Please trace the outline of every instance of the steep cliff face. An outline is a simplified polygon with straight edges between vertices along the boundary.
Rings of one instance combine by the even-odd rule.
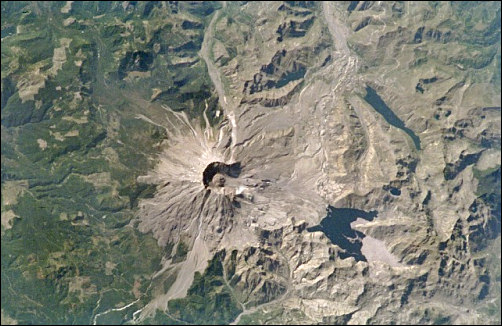
[[[186,240],[191,251],[185,263],[177,264],[178,278],[171,289],[148,306],[140,320],[157,309],[168,318],[182,315],[167,302],[171,300],[194,300],[189,290],[194,271],[209,273],[208,261],[215,259],[221,263],[223,284],[237,308],[226,322],[281,323],[453,323],[496,322],[500,298],[500,245],[490,239],[500,239],[500,192],[495,189],[500,179],[500,44],[496,40],[500,35],[500,4],[491,3],[472,7],[470,13],[454,4],[352,2],[348,4],[288,2],[228,4],[215,14],[207,30],[201,52],[219,96],[223,123],[202,131],[196,127],[170,139],[156,169],[146,177],[152,182],[166,185],[152,198],[142,202],[138,218],[141,231],[152,231],[162,245]],[[217,158],[226,164],[239,162],[241,169],[232,186],[222,183],[213,191],[200,181],[201,172]],[[494,181],[490,190],[484,188],[486,177]],[[168,172],[177,160],[176,172]],[[166,259],[165,269],[174,265]]]

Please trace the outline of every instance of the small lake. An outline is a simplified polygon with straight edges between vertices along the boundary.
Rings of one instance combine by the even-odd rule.
[[[421,149],[420,138],[410,129],[406,127],[403,121],[398,118],[395,114],[386,104],[382,99],[376,92],[375,90],[368,86],[366,88],[366,95],[364,98],[378,113],[382,115],[387,122],[393,126],[398,128],[402,130],[410,136],[414,143],[416,149],[419,150]]]

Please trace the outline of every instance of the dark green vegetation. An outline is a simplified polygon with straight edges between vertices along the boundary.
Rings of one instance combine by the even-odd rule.
[[[229,288],[224,282],[222,261],[224,257],[224,252],[219,252],[210,262],[203,275],[196,272],[193,283],[189,290],[186,298],[173,300],[169,302],[169,312],[176,318],[194,324],[227,324],[235,319],[242,310],[236,301],[233,297]]]
[[[499,166],[482,171],[474,169],[474,175],[479,181],[476,193],[478,197],[473,203],[470,208],[471,214],[469,218],[471,220],[476,220],[478,217],[479,211],[485,207],[490,211],[490,219],[482,227],[477,229],[470,237],[471,246],[476,250],[480,250],[483,249],[489,245],[489,241],[497,238],[501,232],[501,167]]]
[[[454,62],[477,69],[484,67],[491,63],[494,57],[498,58],[498,65],[500,68],[500,52],[497,51],[497,46],[500,42],[501,16],[500,4],[494,1],[483,7],[475,2],[454,2],[452,5],[456,19],[451,21],[454,32],[454,39],[464,46],[469,56],[456,57],[452,58],[452,62]],[[493,83],[500,85],[500,69],[498,69],[498,75],[493,76]],[[476,29],[475,26],[481,23],[487,27],[482,30]]]
[[[180,262],[186,260],[187,252],[188,254],[188,249],[187,245],[183,242],[179,242],[174,255],[172,259],[172,262],[175,263]]]
[[[137,119],[137,113],[155,117],[162,113],[161,103],[185,111],[199,118],[207,100],[211,123],[217,104],[204,63],[198,56],[205,28],[218,4],[210,2],[199,4],[182,3],[165,6],[155,2],[76,2],[68,7],[65,2],[2,2],[1,130],[2,235],[1,246],[2,315],[24,323],[62,324],[121,323],[126,321],[152,297],[151,275],[160,268],[161,258],[169,248],[160,248],[151,236],[142,234],[129,225],[140,198],[152,196],[155,187],[137,183],[136,179],[154,165],[152,158],[166,135],[164,130]],[[177,247],[176,258],[184,259],[186,248]],[[136,301],[128,309],[103,313],[109,309],[122,307]],[[4,216],[16,216],[4,222]],[[173,279],[164,281],[168,288]]]
[[[388,123],[402,130],[410,136],[414,143],[416,149],[419,150],[421,149],[420,143],[420,139],[412,130],[405,126],[404,122],[400,119],[395,114],[387,105],[376,92],[375,90],[368,86],[366,88],[367,93],[364,98],[377,112],[383,116]]]
[[[223,266],[222,262],[225,257],[225,252],[223,251],[216,254],[211,261],[203,274],[196,272],[193,283],[189,289],[186,298],[171,300],[168,305],[168,312],[163,312],[158,310],[155,316],[145,321],[146,324],[193,324],[197,325],[210,324],[227,324],[233,321],[243,311],[233,296],[232,292],[224,280]]]

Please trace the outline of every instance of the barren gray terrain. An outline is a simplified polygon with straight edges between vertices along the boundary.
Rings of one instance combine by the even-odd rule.
[[[349,12],[346,5],[327,2],[300,6],[276,3],[249,3],[239,7],[229,4],[214,15],[205,34],[201,53],[218,94],[224,120],[219,126],[199,130],[178,113],[166,113],[165,129],[170,130],[167,121],[186,121],[169,140],[156,168],[143,180],[163,185],[155,197],[140,202],[139,230],[152,232],[162,246],[170,241],[187,243],[190,249],[185,262],[174,266],[167,260],[165,267],[178,270],[178,277],[166,294],[158,297],[143,310],[141,316],[157,309],[169,311],[168,300],[185,297],[196,272],[203,273],[216,252],[227,253],[221,260],[224,269],[233,269],[224,277],[242,311],[234,322],[257,320],[272,313],[267,323],[291,322],[314,323],[424,323],[433,322],[474,323],[495,321],[481,312],[480,298],[500,305],[500,293],[487,300],[485,287],[494,285],[484,281],[489,266],[478,261],[500,260],[500,247],[484,254],[473,251],[471,234],[494,223],[500,228],[500,219],[490,213],[473,218],[473,205],[480,203],[476,189],[479,181],[474,177],[475,160],[457,169],[450,178],[446,171],[469,156],[490,157],[490,168],[500,167],[500,149],[485,148],[476,141],[486,130],[500,143],[500,84],[490,84],[492,64],[474,70],[463,68],[440,53],[461,51],[462,45],[453,41],[446,43],[434,36],[449,33],[433,30],[454,14],[454,6],[443,4],[432,12],[428,4],[359,3]],[[330,206],[379,212],[376,217],[351,223],[355,239],[341,232],[331,239],[328,228],[342,228],[342,212],[332,218],[326,208]],[[204,170],[211,162],[239,163],[242,169],[237,177],[226,177],[226,183],[207,188],[199,182]],[[425,42],[415,40],[425,19],[432,36]],[[283,83],[279,82],[303,69],[303,77]],[[460,125],[467,130],[448,139],[447,134]],[[221,63],[228,56],[228,47],[236,47],[237,56]],[[335,218],[331,225],[315,228],[323,219]],[[347,238],[351,244],[344,248],[335,237]],[[387,114],[375,107],[381,103],[394,112]],[[416,62],[420,52],[427,53],[423,63]],[[290,37],[277,36],[276,25]],[[478,79],[483,69],[485,81]]]

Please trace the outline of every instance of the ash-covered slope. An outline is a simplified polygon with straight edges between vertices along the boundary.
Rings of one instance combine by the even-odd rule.
[[[344,2],[339,3],[288,2],[282,3],[228,3],[215,13],[205,33],[200,55],[205,61],[221,105],[222,122],[211,127],[206,117],[204,127],[167,107],[164,118],[139,117],[165,129],[170,134],[155,169],[139,180],[159,185],[153,198],[142,200],[137,217],[139,230],[153,233],[160,245],[185,253],[165,256],[163,269],[155,276],[173,279],[168,288],[133,316],[137,322],[159,321],[273,323],[496,323],[500,318],[500,190],[500,34],[500,5],[496,3],[477,4],[465,9],[458,4]],[[239,171],[232,176],[222,170],[213,173],[210,182],[204,178],[205,170],[214,163],[239,164]]]

